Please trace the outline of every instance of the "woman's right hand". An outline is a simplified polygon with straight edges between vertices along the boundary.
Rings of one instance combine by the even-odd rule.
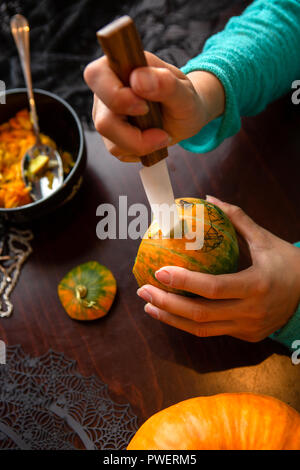
[[[125,87],[111,69],[105,56],[89,64],[84,71],[84,79],[94,93],[93,119],[96,130],[101,134],[108,151],[122,161],[138,161],[141,156],[188,138],[199,132],[203,126],[223,113],[224,109],[225,98],[223,86],[215,76],[209,72],[197,71],[185,75],[177,68],[167,63],[150,53],[145,52],[148,66],[135,69],[130,75],[130,87]],[[142,115],[148,112],[147,100],[160,102],[163,120],[163,130],[155,128],[142,131],[128,122],[127,116],[133,116]]]

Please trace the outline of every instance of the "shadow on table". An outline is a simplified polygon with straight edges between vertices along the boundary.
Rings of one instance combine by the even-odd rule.
[[[182,365],[199,373],[203,373],[223,371],[235,368],[258,365],[275,353],[281,355],[290,356],[289,351],[283,346],[275,342],[268,338],[258,343],[251,343],[227,336],[204,338],[199,338],[164,324],[162,324],[160,333],[163,337],[164,347],[161,347],[160,342],[155,341],[151,342],[151,351],[161,359]]]

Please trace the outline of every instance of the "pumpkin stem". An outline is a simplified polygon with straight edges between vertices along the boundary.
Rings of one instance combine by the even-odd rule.
[[[85,300],[83,300],[83,303],[84,307],[89,308],[96,308],[94,309],[98,308],[96,306],[96,302],[94,301],[89,301],[89,302]]]
[[[82,285],[77,285],[75,289],[76,294],[76,298],[79,300],[85,298],[87,294],[87,290],[86,286]]]

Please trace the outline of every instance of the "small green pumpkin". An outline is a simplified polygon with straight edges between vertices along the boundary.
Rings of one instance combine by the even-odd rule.
[[[181,238],[162,238],[158,223],[154,220],[148,229],[141,242],[133,269],[133,273],[139,286],[150,284],[168,291],[189,296],[188,292],[169,287],[159,282],[155,276],[155,272],[163,266],[178,266],[194,271],[212,274],[234,273],[237,269],[239,254],[239,248],[234,227],[224,212],[217,206],[205,200],[187,197],[175,200],[178,210],[179,218],[186,223],[187,232],[191,231],[195,233],[198,221],[202,220],[197,218],[197,205],[204,205],[204,244],[202,248],[197,250],[186,250],[185,244],[188,240],[185,236]]]
[[[63,306],[68,315],[73,319],[80,320],[94,320],[105,316],[108,312],[113,302],[116,292],[116,281],[113,275],[109,269],[95,261],[90,261],[74,268],[62,279],[58,286],[58,295]]]

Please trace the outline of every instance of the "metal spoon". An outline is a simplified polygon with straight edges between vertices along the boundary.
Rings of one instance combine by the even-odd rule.
[[[30,29],[27,19],[23,16],[18,14],[13,16],[10,23],[11,31],[15,41],[20,59],[23,72],[26,84],[29,103],[31,119],[36,140],[36,144],[27,151],[22,160],[22,176],[26,186],[31,186],[31,196],[33,200],[38,200],[47,197],[62,185],[63,181],[63,167],[62,160],[58,152],[49,146],[45,145],[41,143],[38,119],[32,85],[32,81],[30,65],[30,54],[29,33]],[[32,166],[32,161],[40,156],[49,158],[49,160],[41,158],[40,160],[46,162],[45,166],[51,173],[51,180],[47,175],[41,174],[32,175],[29,170]]]

